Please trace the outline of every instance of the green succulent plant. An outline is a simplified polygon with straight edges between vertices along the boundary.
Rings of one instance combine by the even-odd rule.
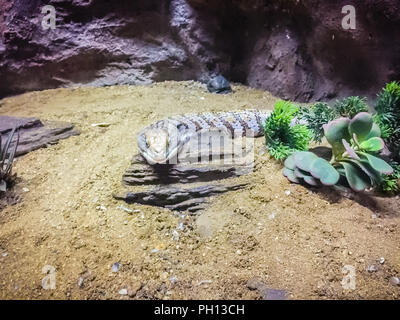
[[[331,186],[335,185],[339,180],[340,177],[338,171],[327,161],[311,152],[304,151],[300,151],[294,153],[287,158],[284,163],[285,168],[283,169],[283,173],[291,182],[298,183],[303,181],[307,184],[314,186],[324,185]]]
[[[11,180],[11,175],[13,162],[19,142],[19,132],[18,134],[15,126],[10,133],[3,146],[2,141],[2,137],[0,133],[0,192],[5,192],[7,189],[7,183]],[[14,144],[12,146],[12,140],[17,132],[17,138]]]
[[[285,162],[284,175],[292,182],[299,182],[303,181],[310,185],[316,186],[321,184],[330,186],[335,185],[339,187],[349,187],[353,190],[358,192],[378,185],[382,180],[383,175],[389,175],[393,173],[393,168],[386,162],[377,155],[379,154],[385,146],[384,142],[380,136],[381,134],[378,125],[373,122],[373,118],[371,114],[364,112],[356,114],[353,119],[345,118],[341,118],[334,120],[323,126],[326,139],[332,147],[332,158],[330,162],[318,157],[314,154],[310,152],[302,153],[298,152],[291,155]]]

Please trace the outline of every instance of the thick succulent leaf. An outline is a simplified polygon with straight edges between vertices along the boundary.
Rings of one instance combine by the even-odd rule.
[[[381,159],[377,157],[367,153],[363,152],[358,152],[362,159],[366,160],[371,166],[372,168],[382,174],[386,174],[389,175],[393,173],[393,169],[388,163]]]
[[[360,146],[362,150],[373,152],[379,151],[383,149],[385,145],[383,140],[379,137],[373,137],[360,143]]]
[[[320,180],[322,184],[330,186],[334,185],[338,182],[339,178],[339,174],[336,170],[329,162],[324,159],[320,158],[318,158],[312,162],[310,172],[313,177],[316,178]]]
[[[370,179],[371,184],[373,185],[377,184],[382,180],[381,175],[380,173],[375,170],[370,166],[368,162],[364,161],[359,161],[352,159],[350,159],[346,162],[349,162],[361,169]]]
[[[327,124],[323,125],[324,132],[328,142],[332,145],[333,152],[335,156],[341,155],[345,150],[341,140],[349,141],[351,136],[350,136],[348,128],[351,119],[345,118],[340,118],[330,122]]]
[[[305,178],[304,176],[304,181],[308,184],[313,186],[317,186],[319,185],[318,181],[314,178],[310,176],[306,176]]]
[[[342,165],[345,171],[346,178],[350,186],[354,191],[358,192],[362,191],[371,186],[370,182],[370,178],[360,169],[349,163],[345,162],[341,162]]]
[[[310,177],[311,175],[311,174],[305,171],[298,168],[295,168],[294,171],[295,176],[298,178],[304,179],[306,177]]]
[[[378,125],[374,122],[373,124],[370,132],[365,139],[367,140],[374,137],[381,137],[381,131]]]
[[[343,139],[342,142],[349,157],[355,159],[359,160],[360,159],[358,155],[357,155],[355,151],[346,140]]]
[[[287,157],[284,163],[284,166],[289,169],[294,170],[296,167],[294,160],[294,157],[292,153],[289,157]]]
[[[350,135],[356,134],[357,137],[360,142],[364,141],[366,137],[370,134],[373,124],[373,120],[372,115],[366,112],[362,112],[360,113],[359,113],[350,121],[349,128]]]
[[[284,168],[283,171],[283,175],[290,181],[294,183],[300,183],[300,180],[295,176],[294,171],[287,168]]]
[[[310,166],[313,161],[318,158],[314,153],[305,151],[301,151],[293,154],[296,167],[307,172],[310,172]]]

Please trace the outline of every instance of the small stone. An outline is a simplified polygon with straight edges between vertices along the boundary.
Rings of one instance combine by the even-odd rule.
[[[377,270],[375,265],[371,265],[367,267],[367,271],[371,273],[378,271]]]
[[[222,76],[223,75],[218,75],[210,80],[207,85],[208,91],[212,93],[225,94],[232,92],[231,86],[230,85],[227,79]]]
[[[175,276],[171,276],[173,277],[169,277],[171,278],[169,279],[172,284],[176,283],[177,281],[177,277]]]
[[[198,286],[200,286],[204,284],[211,284],[212,282],[212,280],[202,280],[198,282],[197,285]]]
[[[285,290],[271,289],[268,288],[267,290],[263,292],[262,296],[264,300],[286,300],[287,298],[287,293]]]
[[[90,125],[93,127],[108,127],[112,124],[108,123],[94,123]]]
[[[84,279],[85,278],[81,277],[78,279],[77,285],[78,283],[78,287],[82,288],[83,287]]]
[[[112,267],[112,272],[116,273],[117,272],[119,271],[120,266],[121,265],[117,262],[113,264]]]
[[[236,253],[236,254],[241,255],[242,251],[241,250],[237,250]]]
[[[117,208],[122,210],[128,213],[133,213],[133,210],[127,208],[123,206],[121,206],[117,207]]]
[[[288,197],[291,193],[291,191],[290,190],[286,190],[285,193]]]
[[[379,261],[380,264],[384,264],[385,260],[384,256],[383,258],[382,256]]]
[[[8,255],[7,251],[6,253],[5,251],[3,254],[2,252],[2,257],[7,257]]]
[[[128,295],[128,290],[125,288],[124,288],[120,290],[119,293],[121,295]]]
[[[390,280],[390,284],[398,286],[396,285],[400,285],[400,279],[397,277],[391,277]]]
[[[156,253],[159,252],[159,249],[154,249],[150,252],[152,253]]]
[[[25,187],[21,190],[25,193],[28,193],[30,190],[27,188]]]
[[[173,230],[172,233],[173,237],[171,238],[175,241],[178,241],[179,239],[179,233],[175,230]]]
[[[276,213],[273,213],[268,216],[270,220],[274,219],[276,217]]]
[[[377,217],[377,215],[376,214],[372,214],[371,217],[372,219],[376,219]]]

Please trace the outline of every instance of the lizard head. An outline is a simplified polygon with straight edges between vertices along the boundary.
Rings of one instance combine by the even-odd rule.
[[[179,141],[178,136],[173,134],[166,128],[148,128],[141,132],[138,136],[138,142],[139,150],[141,154],[146,160],[150,164],[167,164],[170,160],[176,156],[180,149],[182,144]]]

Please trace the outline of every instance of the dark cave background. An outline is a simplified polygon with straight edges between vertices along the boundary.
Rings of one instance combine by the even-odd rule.
[[[386,82],[400,79],[400,0],[355,0],[351,1],[297,0],[253,0],[140,0],[134,1],[108,0],[0,0],[0,97],[36,90],[83,85],[147,84],[154,81],[173,80],[192,80],[206,81],[211,76],[220,73],[232,81],[267,90],[282,98],[305,102],[316,100],[329,100],[349,95],[359,95],[373,98]],[[57,13],[57,28],[53,30],[42,30],[41,23],[43,15],[40,9],[47,4],[54,5]],[[355,30],[343,30],[341,24],[343,16],[342,7],[350,4],[356,8],[357,25]]]

